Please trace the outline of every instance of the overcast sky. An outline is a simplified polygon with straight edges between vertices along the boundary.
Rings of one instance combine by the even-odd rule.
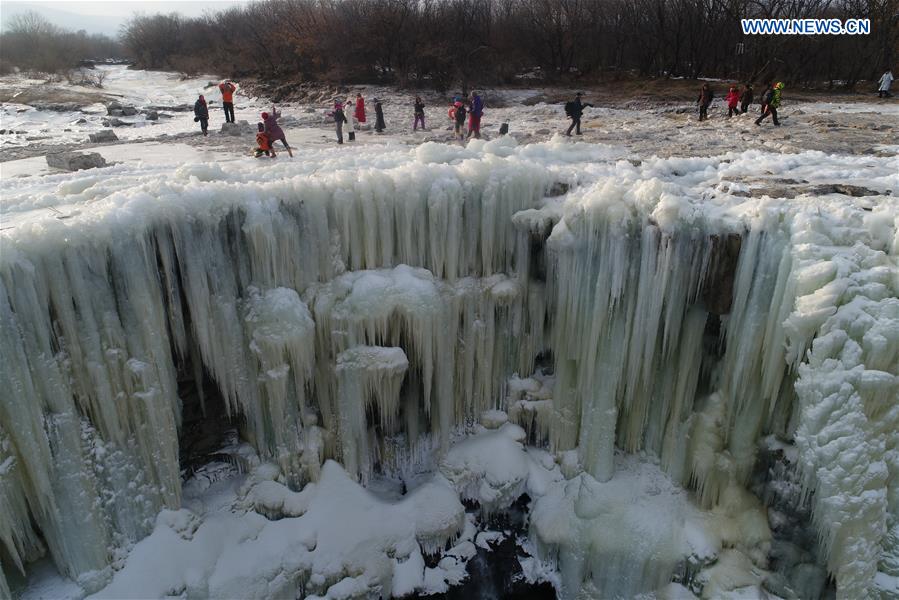
[[[32,10],[41,14],[53,23],[61,27],[77,31],[83,29],[91,33],[104,33],[116,36],[121,24],[135,13],[153,14],[160,12],[166,13],[177,12],[187,16],[199,16],[207,12],[248,2],[250,0],[192,0],[170,1],[122,0],[87,1],[77,0],[0,0],[0,24],[5,28],[7,22],[13,15]]]

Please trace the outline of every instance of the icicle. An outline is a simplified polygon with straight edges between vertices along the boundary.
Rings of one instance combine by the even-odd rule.
[[[402,348],[391,348],[372,346],[356,346],[338,354],[335,368],[338,380],[341,455],[347,472],[360,476],[364,483],[370,478],[374,462],[368,440],[368,429],[366,421],[367,409],[376,408],[381,432],[380,438],[385,437],[393,431],[399,405],[399,391],[410,364]]]

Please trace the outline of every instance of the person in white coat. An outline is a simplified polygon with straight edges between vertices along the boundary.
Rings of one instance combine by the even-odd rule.
[[[879,81],[879,86],[878,93],[880,98],[887,97],[892,97],[890,90],[894,77],[890,69],[888,69],[881,77]]]

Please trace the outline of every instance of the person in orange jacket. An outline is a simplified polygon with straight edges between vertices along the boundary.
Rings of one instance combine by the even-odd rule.
[[[257,147],[254,151],[255,158],[259,158],[263,154],[272,158],[276,158],[276,153],[266,132],[264,123],[259,122],[257,128],[257,133],[256,137]]]
[[[222,103],[225,114],[226,122],[232,123],[235,122],[235,118],[233,100],[233,94],[237,88],[235,84],[229,80],[225,80],[218,86],[222,95]]]

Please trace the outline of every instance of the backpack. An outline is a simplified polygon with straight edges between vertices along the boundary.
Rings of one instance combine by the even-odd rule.
[[[565,113],[567,117],[571,117],[575,114],[576,110],[575,101],[567,101],[564,106]]]

